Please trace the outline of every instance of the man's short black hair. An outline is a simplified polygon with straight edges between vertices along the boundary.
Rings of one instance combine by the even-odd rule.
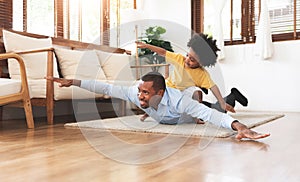
[[[194,34],[187,44],[187,46],[192,48],[193,50],[197,55],[200,60],[199,64],[200,64],[205,67],[207,67],[215,65],[217,58],[217,51],[220,51],[216,44],[216,40],[213,40],[213,38],[208,36],[207,34],[200,33],[198,34]]]
[[[156,92],[160,90],[161,89],[165,90],[166,88],[165,80],[163,76],[158,72],[150,72],[146,74],[140,79],[145,82],[152,81],[153,83],[153,87]]]

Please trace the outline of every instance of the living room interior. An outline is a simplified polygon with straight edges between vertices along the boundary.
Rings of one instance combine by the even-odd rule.
[[[227,95],[232,87],[236,87],[247,96],[249,103],[246,107],[239,104],[235,106],[236,113],[227,113],[237,117],[244,115],[257,119],[261,115],[275,116],[262,124],[250,126],[257,132],[270,133],[269,137],[257,140],[236,140],[234,132],[222,137],[202,135],[206,128],[197,135],[189,131],[186,135],[168,134],[157,131],[108,130],[80,127],[78,122],[96,119],[112,121],[116,118],[124,118],[141,114],[140,110],[129,103],[125,103],[113,98],[76,91],[57,92],[58,86],[54,84],[50,93],[53,97],[49,99],[49,89],[43,75],[50,73],[45,70],[34,88],[42,81],[45,86],[39,86],[38,91],[34,91],[32,84],[36,79],[25,60],[29,57],[23,56],[26,67],[34,125],[28,125],[28,110],[21,103],[4,104],[0,106],[1,169],[0,178],[9,181],[118,181],[122,180],[139,181],[156,181],[161,180],[188,181],[299,181],[299,159],[297,155],[300,149],[297,141],[300,113],[299,60],[300,0],[255,0],[251,1],[237,0],[191,0],[187,1],[175,0],[85,0],[29,0],[4,0],[0,2],[1,55],[9,52],[32,51],[30,40],[50,39],[49,52],[60,67],[57,73],[64,77],[72,77],[75,71],[80,78],[86,78],[85,72],[99,66],[103,69],[104,76],[99,78],[114,83],[139,79],[141,75],[151,70],[150,63],[138,57],[139,51],[134,43],[145,35],[146,29],[150,27],[163,27],[166,31],[160,38],[170,42],[174,51],[184,55],[188,52],[187,42],[193,33],[207,33],[215,39],[219,48],[217,64],[207,69],[223,95]],[[15,80],[13,65],[8,61],[1,61],[0,77],[4,79]],[[166,68],[164,64],[159,70],[163,75],[172,70],[172,66]],[[88,67],[83,67],[81,56],[86,56],[90,61]],[[204,98],[212,102],[217,101],[210,91]],[[71,57],[77,65],[75,69],[70,65]],[[29,47],[19,50],[15,47]],[[1,87],[1,92],[9,88]],[[49,111],[49,102],[53,110]],[[45,69],[48,69],[45,58]],[[41,87],[43,94],[40,98]],[[13,37],[3,39],[9,35]],[[197,128],[191,128],[197,132]],[[97,63],[93,62],[94,57]]]

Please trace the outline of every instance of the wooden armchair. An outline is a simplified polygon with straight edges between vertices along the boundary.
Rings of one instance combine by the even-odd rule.
[[[7,78],[0,78],[0,106],[13,103],[19,102],[21,101],[24,108],[28,128],[34,128],[34,122],[32,113],[32,109],[29,92],[25,67],[23,60],[19,55],[12,53],[3,53],[5,54],[0,54],[0,62],[9,58],[13,58],[17,60],[20,66],[20,68],[21,80],[14,80]]]

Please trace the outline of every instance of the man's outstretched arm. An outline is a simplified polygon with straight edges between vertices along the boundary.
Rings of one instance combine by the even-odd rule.
[[[137,95],[137,88],[135,85],[131,86],[115,85],[95,80],[84,80],[70,79],[51,77],[45,77],[45,79],[54,81],[55,82],[59,83],[60,88],[61,87],[65,87],[76,86],[89,91],[92,92],[99,94],[103,94],[108,95],[112,97],[117,98],[124,100],[133,102],[134,104],[138,105],[139,103]]]
[[[181,100],[179,104],[182,107],[177,107],[180,109],[179,113],[186,113],[191,116],[195,118],[198,118],[211,123],[217,126],[234,130],[238,132],[236,136],[236,138],[240,140],[241,139],[245,138],[252,139],[258,139],[267,137],[271,134],[261,134],[249,129],[247,126],[241,123],[229,115],[225,113],[222,113],[214,109],[209,108],[203,104],[189,98],[186,97],[182,99]]]
[[[55,82],[59,83],[59,87],[66,87],[75,86],[80,87],[87,90],[91,92],[97,93],[104,94],[111,96],[118,97],[114,95],[112,95],[112,85],[110,84],[94,80],[85,80],[69,79],[53,77],[45,77],[47,80],[51,80]],[[117,88],[117,87],[118,86],[114,87]]]

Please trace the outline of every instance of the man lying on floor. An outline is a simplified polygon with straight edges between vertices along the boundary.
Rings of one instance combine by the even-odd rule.
[[[237,139],[247,138],[252,139],[258,139],[267,137],[271,134],[261,134],[249,129],[243,124],[226,114],[210,108],[189,97],[183,95],[179,90],[167,87],[166,87],[164,78],[160,73],[154,72],[150,72],[142,77],[142,81],[138,86],[125,86],[115,85],[93,80],[84,80],[70,79],[47,77],[46,79],[60,83],[60,87],[68,87],[74,85],[93,92],[104,94],[117,98],[132,102],[140,108],[151,117],[158,122],[162,124],[178,124],[180,123],[194,121],[194,118],[198,118],[203,121],[207,121],[219,126],[237,131],[238,132],[236,136]]]

